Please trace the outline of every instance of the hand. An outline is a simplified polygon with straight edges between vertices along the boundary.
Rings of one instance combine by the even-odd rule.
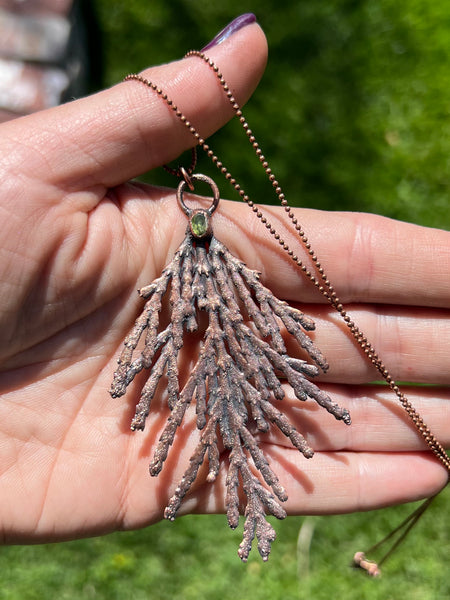
[[[0,391],[0,530],[5,542],[36,542],[85,536],[147,525],[161,518],[164,507],[187,464],[198,437],[190,412],[159,478],[150,478],[147,466],[168,413],[162,392],[155,398],[144,434],[128,429],[137,399],[131,394],[115,400],[107,394],[123,340],[143,306],[135,290],[157,277],[182,239],[186,224],[172,192],[126,181],[141,173],[170,161],[191,145],[193,139],[159,97],[141,85],[130,81],[89,98],[2,125],[0,144],[2,228],[0,234]],[[353,425],[348,428],[311,404],[301,405],[288,396],[283,407],[318,451],[309,462],[273,432],[260,443],[289,492],[289,513],[319,513],[360,510],[414,499],[436,492],[446,481],[446,472],[429,453],[390,392],[365,385],[375,376],[335,316],[244,205],[223,202],[214,220],[215,233],[232,252],[263,273],[263,280],[279,297],[307,303],[306,310],[317,322],[316,340],[332,366],[322,383],[339,403],[351,409]],[[449,440],[448,385],[450,378],[447,366],[450,347],[449,285],[440,265],[449,263],[450,235],[369,215],[297,211],[342,299],[351,303],[352,314],[399,379],[437,383],[437,388],[412,390],[410,397],[445,445]],[[206,138],[231,117],[231,111],[213,75],[203,62],[193,57],[145,72],[179,105]],[[253,23],[209,51],[242,103],[249,97],[263,72],[267,49],[262,31]],[[212,485],[200,480],[182,508],[187,512],[224,511],[224,474]],[[272,217],[287,236],[283,210],[271,208]]]

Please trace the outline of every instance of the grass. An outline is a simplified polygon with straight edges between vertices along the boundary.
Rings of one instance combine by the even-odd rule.
[[[255,11],[269,38],[270,56],[267,72],[246,113],[292,204],[330,209],[369,211],[432,226],[450,228],[448,204],[450,140],[450,5],[426,0],[340,0],[316,2],[261,0],[208,2],[204,0],[126,0],[94,0],[103,40],[104,85],[109,85],[149,65],[178,58],[192,47],[201,48],[223,25],[243,11]],[[187,517],[173,523],[162,522],[146,530],[54,545],[1,548],[0,553],[0,600],[69,599],[191,599],[252,600],[329,599],[437,600],[450,597],[448,570],[450,518],[446,510],[448,490],[441,495],[385,569],[385,577],[372,581],[348,567],[354,551],[368,547],[391,529],[412,509],[406,506],[367,514],[310,518],[314,531],[309,557],[309,573],[297,572],[306,559],[297,560],[297,536],[304,519],[295,517],[276,524],[278,538],[268,564],[262,564],[256,554],[243,566],[235,555],[241,532],[231,532],[225,525],[225,516]],[[238,127],[231,125],[212,139],[212,144],[257,201],[275,201]],[[165,174],[152,173],[146,178],[157,183],[174,185]]]
[[[163,522],[140,532],[117,533],[105,537],[50,545],[3,548],[0,553],[1,600],[39,600],[43,598],[130,600],[182,598],[186,600],[205,598],[228,600],[327,600],[331,598],[344,598],[348,600],[395,600],[406,597],[412,600],[436,600],[449,598],[450,584],[447,575],[447,561],[450,550],[446,505],[449,493],[445,492],[386,566],[383,578],[373,580],[350,567],[351,557],[356,550],[368,547],[409,513],[411,506],[364,514],[329,517],[307,517],[314,529],[309,557],[309,572],[298,573],[298,564],[305,564],[304,556],[297,560],[297,536],[304,519],[292,517],[276,524],[278,535],[269,563],[263,564],[255,554],[246,566],[239,562],[236,553],[240,533],[227,530],[224,516],[187,516],[173,523]]]

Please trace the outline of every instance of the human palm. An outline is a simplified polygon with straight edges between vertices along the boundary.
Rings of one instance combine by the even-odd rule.
[[[142,86],[128,82],[87,99],[2,125],[0,148],[2,227],[0,233],[0,490],[0,529],[5,541],[55,540],[142,526],[158,520],[198,441],[194,417],[188,414],[158,479],[149,477],[147,466],[168,414],[163,385],[156,396],[143,434],[129,431],[140,381],[122,398],[111,398],[108,392],[123,341],[143,303],[135,291],[158,276],[183,237],[186,223],[172,191],[126,182],[138,174],[172,160],[193,142],[163,101]],[[288,391],[283,407],[317,452],[308,462],[274,431],[261,438],[262,447],[289,493],[288,512],[319,513],[358,510],[414,499],[437,491],[447,481],[444,469],[426,452],[423,443],[387,391],[365,385],[375,376],[335,316],[267,234],[245,205],[222,202],[214,221],[215,233],[236,255],[263,274],[264,283],[283,299],[306,303],[306,311],[318,322],[315,340],[332,365],[321,385],[352,413],[353,425],[348,428],[308,402],[300,406]],[[449,350],[449,286],[436,262],[449,264],[450,235],[367,215],[297,211],[343,299],[353,303],[350,310],[399,379],[439,384],[423,394],[412,389],[410,397],[444,444],[448,443],[448,370],[444,369]],[[160,84],[207,137],[232,115],[213,75],[200,60],[193,58],[150,70],[146,76]],[[251,94],[263,70],[266,56],[265,38],[257,25],[250,25],[210,51],[242,103]],[[213,484],[208,484],[203,474],[184,503],[184,512],[224,511],[224,474]],[[271,218],[289,236],[282,212],[270,207]],[[188,370],[196,349],[189,347],[184,366]],[[424,251],[432,243],[434,257]]]

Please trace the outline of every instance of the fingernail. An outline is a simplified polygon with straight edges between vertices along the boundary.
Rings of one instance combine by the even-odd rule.
[[[256,21],[256,16],[252,13],[245,13],[235,19],[230,23],[213,38],[201,51],[205,51],[221,43],[227,39],[233,34],[240,29]]]

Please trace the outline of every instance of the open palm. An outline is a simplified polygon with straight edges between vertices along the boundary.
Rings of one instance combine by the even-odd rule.
[[[126,182],[132,177],[172,160],[193,142],[161,100],[139,84],[123,83],[93,97],[2,125],[0,148],[2,226],[0,232],[0,528],[4,541],[55,540],[141,526],[158,520],[198,440],[194,419],[188,415],[159,478],[149,478],[147,465],[168,414],[161,388],[143,434],[129,431],[138,391],[132,387],[124,398],[112,399],[108,392],[122,343],[143,303],[135,291],[158,276],[183,237],[186,223],[171,191]],[[354,425],[349,428],[307,402],[302,408],[288,393],[284,408],[318,453],[308,462],[273,432],[265,436],[264,449],[289,492],[288,511],[309,513],[358,510],[417,498],[437,491],[446,481],[445,470],[425,452],[424,444],[386,391],[364,385],[375,377],[329,308],[323,305],[313,289],[267,237],[246,206],[223,202],[215,220],[215,232],[241,259],[262,272],[265,281],[280,298],[307,303],[307,310],[318,323],[315,339],[332,366],[322,383],[338,402],[351,410]],[[441,278],[436,255],[449,266],[450,235],[370,216],[298,211],[342,298],[354,303],[352,312],[398,378],[440,384],[430,392],[410,396],[445,445],[449,440],[448,386],[450,375],[445,366],[449,350],[449,283]],[[160,84],[207,137],[232,115],[213,75],[201,61],[193,58],[149,70],[145,75]],[[251,94],[264,68],[267,47],[261,29],[254,23],[210,51],[242,103]],[[224,511],[224,475],[211,485],[201,480],[184,504],[184,511]],[[283,212],[271,208],[272,218],[283,228]],[[432,243],[435,256],[422,253]],[[339,261],[333,248],[341,247]]]

